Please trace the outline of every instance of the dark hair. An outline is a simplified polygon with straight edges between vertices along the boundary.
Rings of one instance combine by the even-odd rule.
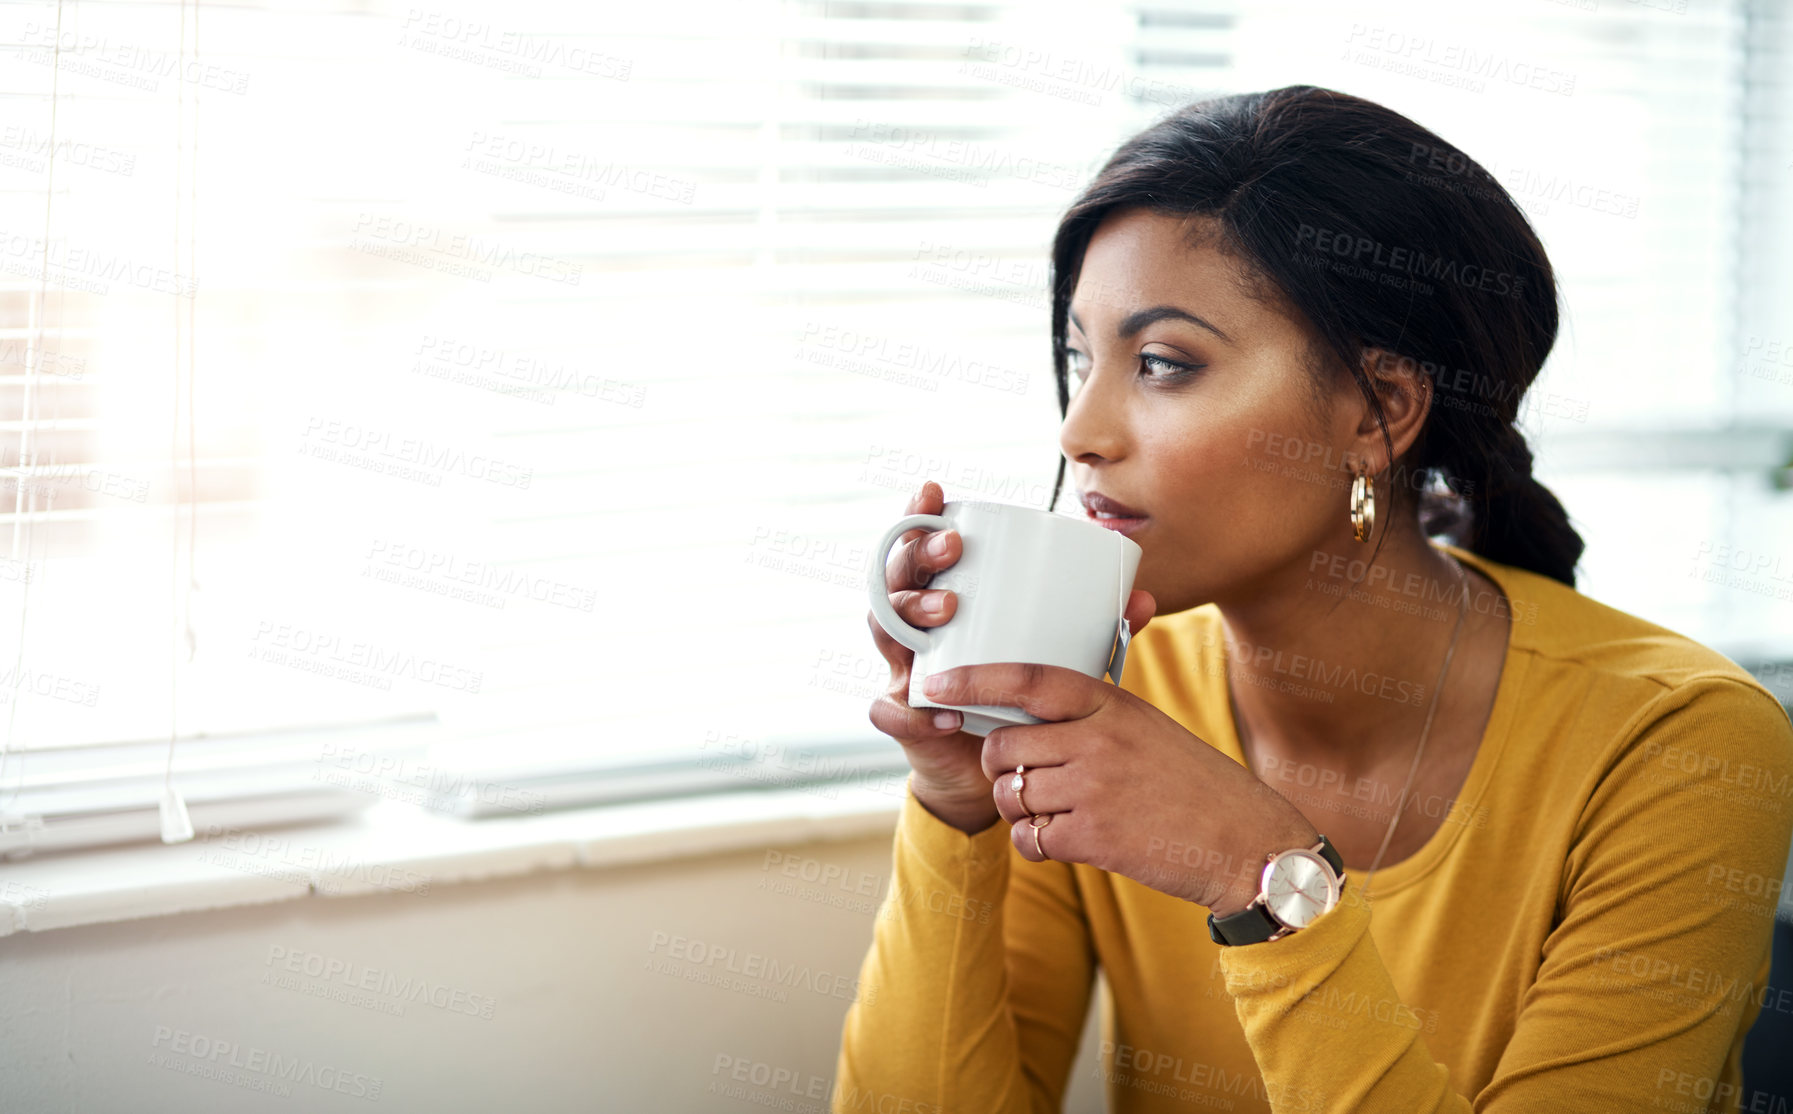
[[[1249,280],[1302,315],[1321,341],[1319,372],[1336,359],[1354,378],[1381,424],[1393,474],[1425,475],[1432,483],[1415,485],[1421,529],[1498,562],[1534,571],[1573,587],[1583,543],[1560,502],[1532,476],[1532,454],[1515,424],[1521,400],[1556,340],[1558,313],[1554,272],[1538,237],[1508,192],[1479,164],[1414,121],[1366,99],[1310,85],[1208,99],[1174,112],[1124,143],[1066,212],[1052,245],[1052,355],[1061,417],[1068,413],[1066,333],[1069,304],[1088,244],[1104,217],[1127,208],[1214,218],[1224,250],[1244,263]],[[1399,462],[1393,462],[1385,412],[1363,368],[1363,351],[1372,347],[1415,362],[1433,382],[1433,404],[1419,437]],[[1377,501],[1386,517],[1412,505],[1399,483],[1378,483]],[[1051,506],[1055,507],[1067,464],[1060,453]]]

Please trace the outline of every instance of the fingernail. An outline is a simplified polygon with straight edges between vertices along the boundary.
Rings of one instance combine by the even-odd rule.
[[[957,713],[949,712],[938,712],[933,718],[934,727],[941,729],[948,729],[956,726],[958,719]]]
[[[921,603],[921,608],[924,613],[931,615],[941,615],[945,609],[945,600],[943,595],[930,593],[923,596]]]
[[[943,558],[948,555],[948,536],[946,532],[940,532],[931,537],[926,550],[931,557]]]
[[[936,695],[944,688],[944,681],[940,675],[936,674],[928,676],[924,681],[923,686],[923,690],[928,696]]]

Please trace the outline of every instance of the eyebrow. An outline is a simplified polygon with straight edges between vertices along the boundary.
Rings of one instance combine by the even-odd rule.
[[[1179,320],[1186,321],[1205,329],[1229,344],[1234,343],[1228,335],[1211,323],[1198,315],[1172,305],[1160,305],[1136,311],[1123,319],[1117,329],[1117,334],[1123,338],[1131,337],[1149,325],[1161,320]],[[1070,319],[1082,333],[1087,331],[1074,311],[1068,311]]]

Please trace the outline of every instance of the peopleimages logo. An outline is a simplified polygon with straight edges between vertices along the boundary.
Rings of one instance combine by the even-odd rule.
[[[1384,276],[1403,275],[1516,298],[1524,291],[1524,278],[1511,273],[1450,259],[1407,246],[1389,246],[1368,236],[1326,229],[1302,222],[1297,231],[1296,248],[1326,265],[1343,264],[1342,273],[1351,274],[1350,268],[1356,268],[1355,277],[1373,277],[1378,269]]]
[[[275,944],[270,946],[261,983],[294,989],[278,980],[279,972],[301,975],[354,990],[365,991],[397,1000],[402,1014],[402,1003],[423,1004],[448,1012],[490,1019],[495,1008],[495,999],[420,977],[406,976],[401,978],[390,970],[368,967],[356,962]]]
[[[71,245],[60,239],[49,240],[0,228],[0,271],[51,283],[68,289],[103,295],[111,291],[115,283],[149,292],[192,298],[196,295],[196,280],[190,276],[155,265],[143,263],[90,247]]]
[[[300,453],[316,459],[352,464],[440,486],[442,475],[453,474],[506,487],[529,488],[534,469],[449,445],[442,445],[395,431],[310,414],[301,435]]]
[[[1347,38],[1347,58],[1362,65],[1482,92],[1490,81],[1562,96],[1574,95],[1578,75],[1496,51],[1482,51],[1467,43],[1442,42],[1422,35],[1410,35],[1396,29],[1353,23]]]
[[[626,82],[632,75],[633,59],[614,55],[581,43],[573,37],[530,34],[499,28],[479,20],[468,20],[449,13],[410,7],[404,20],[398,44],[455,60],[468,61],[533,77],[543,77],[544,66],[555,66],[579,74]]]
[[[47,134],[16,124],[9,124],[0,129],[0,146],[16,151],[17,155],[0,152],[0,165],[7,165],[35,172],[42,172],[53,157],[59,164],[85,167],[100,172],[129,177],[133,175],[137,156],[116,149],[78,140],[56,139]]]
[[[1100,105],[1106,93],[1118,91],[1136,100],[1174,107],[1201,99],[1206,91],[1194,87],[1171,83],[1141,75],[1125,64],[1068,56],[1043,45],[971,36],[963,54],[976,62],[962,62],[958,73],[1089,105]]]
[[[857,142],[847,153],[873,161],[891,161],[874,153],[881,149],[890,153],[916,157],[913,163],[900,163],[919,169],[931,163],[967,172],[963,179],[980,187],[987,186],[991,177],[1007,177],[1071,191],[1085,178],[1085,171],[1070,164],[1050,162],[1001,146],[861,117],[857,118],[850,136]]]
[[[160,87],[160,79],[170,78],[185,84],[236,94],[245,94],[250,74],[226,68],[186,53],[176,53],[61,28],[27,21],[19,40],[26,49],[16,57],[33,64],[48,65],[152,93]]]
[[[395,257],[409,262],[454,264],[463,269],[492,268],[578,287],[582,277],[582,264],[508,245],[476,234],[456,232],[427,224],[363,211],[357,214],[351,247],[376,254],[383,254],[373,248],[381,245],[399,252]]]
[[[247,1089],[269,1091],[285,1098],[291,1094],[291,1085],[302,1085],[377,1102],[383,1088],[383,1079],[306,1058],[158,1024],[148,1061],[151,1065],[213,1079]]]

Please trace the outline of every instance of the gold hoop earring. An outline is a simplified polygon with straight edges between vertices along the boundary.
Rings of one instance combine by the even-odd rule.
[[[1350,496],[1350,516],[1354,539],[1361,543],[1368,542],[1374,528],[1376,511],[1374,484],[1367,472],[1358,472],[1353,480]]]

